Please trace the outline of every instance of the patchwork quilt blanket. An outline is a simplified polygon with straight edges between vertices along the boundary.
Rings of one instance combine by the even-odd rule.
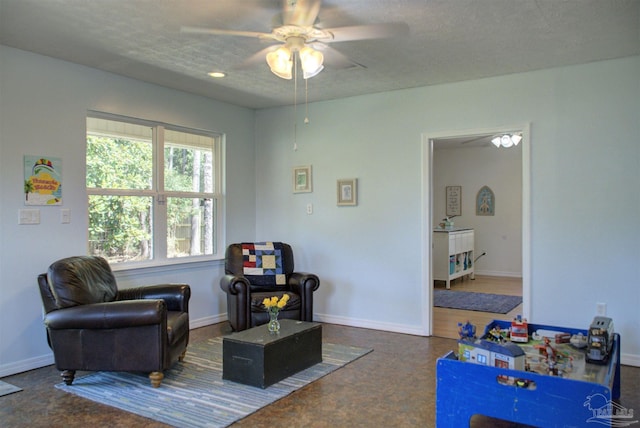
[[[278,242],[257,242],[253,243],[242,243],[243,263],[243,271],[244,275],[252,284],[264,286],[281,286],[286,285],[286,278],[284,273],[282,252],[283,244]]]

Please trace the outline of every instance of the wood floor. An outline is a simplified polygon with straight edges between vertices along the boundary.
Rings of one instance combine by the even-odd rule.
[[[334,343],[371,348],[373,352],[318,380],[232,425],[233,428],[309,427],[314,428],[353,427],[435,427],[435,413],[436,363],[438,358],[458,346],[455,340],[436,337],[425,337],[329,324],[323,324],[323,340]],[[58,371],[52,366],[42,368],[6,377],[1,380],[23,388],[23,391],[0,397],[0,426],[4,428],[23,427],[70,428],[99,427],[122,428],[165,428],[164,424],[64,392],[53,386],[61,381]],[[640,412],[640,367],[621,366],[621,406]],[[229,325],[225,322],[190,331],[192,343],[229,334]],[[468,426],[475,428],[513,428],[522,426],[475,415]],[[446,421],[442,421],[441,427],[449,427]],[[462,391],[471,397],[474,393]]]
[[[506,320],[512,319],[517,315],[522,313],[522,303],[507,314],[499,314],[484,312],[451,309],[435,307],[433,309],[433,336],[458,339],[458,323],[468,321],[475,325],[478,330],[482,329],[490,322],[495,319]],[[522,296],[522,282],[521,278],[487,276],[475,275],[475,281],[467,278],[454,280],[451,284],[451,291],[463,291],[498,294]],[[445,282],[436,282],[435,289],[445,289]]]

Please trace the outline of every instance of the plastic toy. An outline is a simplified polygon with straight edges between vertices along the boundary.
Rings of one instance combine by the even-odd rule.
[[[544,329],[540,329],[535,331],[532,335],[532,339],[541,341],[545,339],[543,338],[548,338],[556,343],[570,343],[571,334],[566,332],[551,330]]]
[[[528,330],[528,324],[526,319],[523,319],[521,315],[517,315],[511,323],[510,334],[510,338],[512,342],[518,342],[525,343],[529,341]]]
[[[498,327],[492,328],[494,329],[489,330],[483,339],[484,339],[498,343],[503,343],[507,342],[506,335],[507,335],[507,331],[503,330]]]
[[[573,364],[573,358],[568,353],[559,351],[551,345],[551,341],[549,337],[544,337],[543,344],[533,346],[539,350],[540,354],[545,357],[547,365],[547,370],[549,375],[557,376],[563,374],[557,364],[564,363],[565,369],[570,369]]]
[[[525,353],[520,347],[512,343],[497,343],[482,339],[478,339],[474,341],[462,340],[458,341],[459,360],[490,366],[519,370],[525,370]]]
[[[612,318],[597,316],[593,320],[588,333],[587,345],[586,362],[602,364],[606,363],[611,352],[613,341],[614,328]]]
[[[458,323],[458,333],[461,340],[472,340],[476,338],[476,327],[468,321],[466,323],[462,324],[463,323]]]
[[[587,337],[581,333],[579,333],[571,336],[570,343],[574,347],[579,349],[587,347],[588,344]]]

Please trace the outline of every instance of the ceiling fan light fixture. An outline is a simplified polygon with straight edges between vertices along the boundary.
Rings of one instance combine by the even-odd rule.
[[[513,146],[513,143],[510,136],[505,134],[501,138],[501,145],[506,148]]]
[[[299,54],[304,80],[315,76],[321,72],[324,68],[323,64],[324,58],[322,53],[308,46],[306,46],[300,49]]]
[[[274,51],[267,54],[266,59],[272,73],[281,78],[289,80],[292,78],[292,66],[293,64],[291,51],[286,46],[282,46]]]
[[[502,147],[508,148],[510,147],[517,146],[522,139],[522,136],[519,134],[501,134],[503,135],[498,135],[494,137],[491,141],[497,148]]]

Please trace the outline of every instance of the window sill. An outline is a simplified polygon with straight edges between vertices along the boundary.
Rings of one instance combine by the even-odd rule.
[[[111,269],[116,275],[122,273],[134,273],[138,274],[143,273],[158,273],[172,271],[172,272],[189,269],[197,268],[205,265],[208,267],[224,264],[224,258],[204,257],[200,258],[180,259],[173,259],[158,261],[151,261],[128,263],[112,264]]]

